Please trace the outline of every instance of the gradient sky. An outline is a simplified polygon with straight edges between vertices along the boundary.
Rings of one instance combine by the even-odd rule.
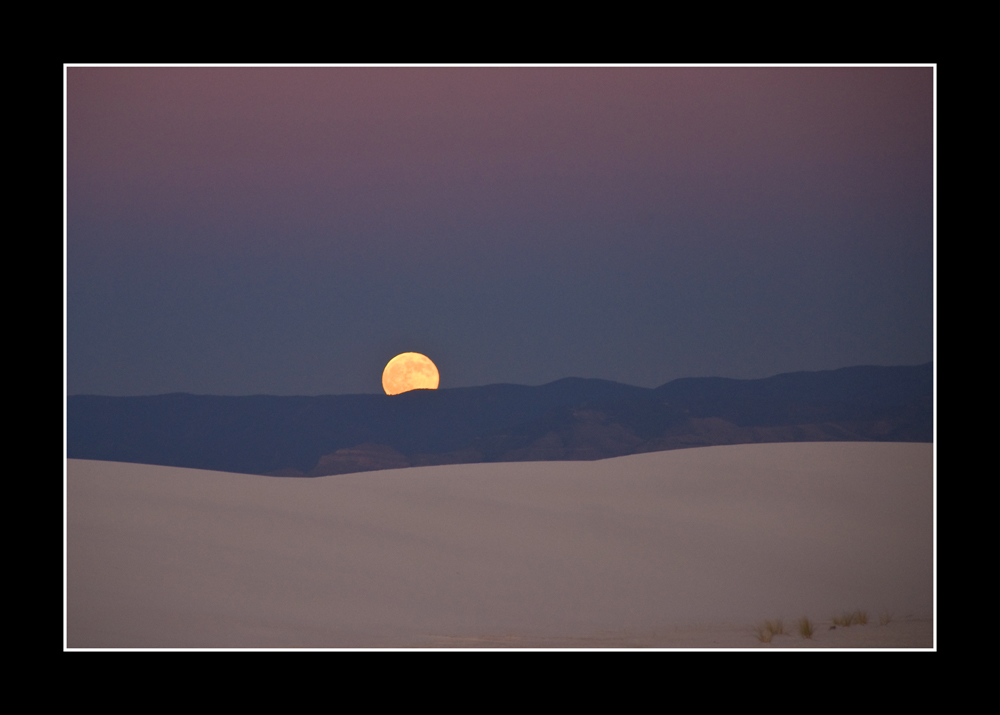
[[[441,369],[441,388],[510,382],[535,385],[570,376],[601,378],[650,387],[690,375],[757,378],[790,371],[925,363],[933,357],[934,165],[934,71],[932,67],[710,68],[247,68],[67,67],[66,72],[67,201],[66,266],[67,386],[68,394],[143,395],[177,392],[227,395],[381,393],[381,369],[397,352],[414,351],[429,355]]]

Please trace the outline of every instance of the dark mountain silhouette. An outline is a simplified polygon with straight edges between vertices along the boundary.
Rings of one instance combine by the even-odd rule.
[[[931,363],[910,367],[856,367],[830,371],[789,373],[764,379],[684,378],[651,390],[603,380],[568,378],[537,387],[503,384],[480,387],[414,391],[397,395],[352,395],[309,397],[246,396],[229,397],[176,394],[142,397],[73,396],[67,399],[67,451],[69,457],[287,476],[314,476],[410,466],[500,461],[587,460],[644,452],[721,444],[799,441],[933,441],[933,372]]]

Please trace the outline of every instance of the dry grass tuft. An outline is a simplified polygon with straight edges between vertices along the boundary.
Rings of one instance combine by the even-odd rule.
[[[860,608],[852,613],[843,613],[838,616],[833,616],[833,625],[848,628],[852,626],[863,626],[868,624],[868,611],[862,611]]]
[[[866,625],[868,622],[868,613],[859,609],[853,612],[846,612],[838,616],[833,616],[833,622],[836,626],[849,627],[852,625]]]
[[[798,627],[799,634],[804,638],[811,638],[815,631],[815,625],[806,617],[799,618]]]
[[[754,627],[756,636],[760,642],[769,643],[774,635],[781,635],[785,634],[784,624],[782,619],[768,620]]]
[[[763,643],[770,643],[773,635],[771,631],[767,629],[766,624],[760,624],[754,627],[755,633],[758,640]]]

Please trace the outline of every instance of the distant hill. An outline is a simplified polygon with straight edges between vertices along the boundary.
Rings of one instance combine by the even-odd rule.
[[[931,442],[933,437],[933,371],[930,363],[921,366],[891,367],[862,366],[829,371],[789,373],[763,379],[683,378],[652,389],[593,379],[568,378],[537,387],[501,384],[480,387],[414,391],[398,395],[354,395],[303,397],[250,396],[232,397],[175,394],[141,397],[72,396],[67,399],[67,457],[285,476],[314,476],[433,464],[554,460],[591,460],[636,453],[722,444],[810,441],[870,441]]]

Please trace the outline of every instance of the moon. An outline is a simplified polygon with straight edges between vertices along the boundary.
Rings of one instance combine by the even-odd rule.
[[[398,355],[391,359],[384,369],[382,377],[382,385],[387,395],[394,395],[416,389],[437,389],[439,384],[439,372],[434,363],[427,356],[414,352],[407,352]]]

